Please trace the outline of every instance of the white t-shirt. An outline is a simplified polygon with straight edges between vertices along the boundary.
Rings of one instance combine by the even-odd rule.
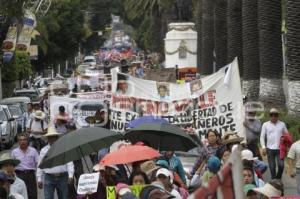
[[[182,199],[181,195],[179,193],[176,189],[172,189],[171,193],[170,191],[171,195],[172,195],[176,198],[174,199]]]
[[[292,144],[292,145],[288,153],[287,157],[294,160],[296,165],[295,164],[296,168],[300,169],[300,140],[296,142]]]
[[[40,133],[44,131],[44,130],[48,128],[47,122],[43,121],[43,129],[42,126],[41,122],[42,123],[40,120],[38,121],[37,121],[34,119],[33,118],[31,125],[31,132],[33,132],[29,135],[34,137],[36,138],[40,138],[43,136],[40,134],[35,134],[35,132],[39,132]]]
[[[265,122],[262,127],[260,140],[262,148],[275,149],[279,150],[280,138],[283,134],[284,133],[288,132],[286,126],[284,122],[278,121],[275,123],[273,123],[271,121]],[[268,143],[265,143],[265,136],[266,138],[266,142]]]

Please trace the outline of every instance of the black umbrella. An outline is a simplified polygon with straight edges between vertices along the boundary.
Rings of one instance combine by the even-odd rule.
[[[166,123],[146,123],[130,130],[123,136],[127,139],[134,143],[139,141],[143,141],[148,144],[152,147],[161,151],[188,151],[193,148],[198,147],[198,144],[187,134],[181,129],[174,125]]]
[[[39,167],[42,168],[51,168],[56,166],[65,164],[72,161],[81,159],[83,157],[92,153],[97,152],[102,148],[110,147],[112,143],[120,139],[122,135],[118,133],[112,132],[106,129],[98,127],[92,127],[88,128],[83,128],[67,134],[62,137],[55,142],[51,147],[43,159]]]

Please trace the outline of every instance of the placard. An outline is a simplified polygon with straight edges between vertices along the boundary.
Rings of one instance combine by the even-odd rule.
[[[88,193],[93,193],[97,192],[98,185],[99,181],[99,173],[93,173],[91,174],[82,174],[79,179],[77,191],[78,194],[83,195],[87,194]]]

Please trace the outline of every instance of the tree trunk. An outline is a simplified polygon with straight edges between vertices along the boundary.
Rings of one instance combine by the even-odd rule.
[[[202,0],[197,0],[195,7],[196,5],[195,18],[197,35],[197,66],[198,72],[200,72],[201,73],[203,68],[201,64],[201,56],[202,38],[202,13],[203,15],[202,6]]]
[[[214,27],[214,41],[215,45],[216,65],[216,69],[219,69],[227,64],[227,25],[226,16],[227,4],[227,0],[216,0],[215,4],[215,8],[214,19],[215,20]]]
[[[242,30],[243,28],[243,92],[249,99],[253,100],[257,100],[259,96],[260,69],[259,56],[259,36],[257,24],[258,23],[257,16],[257,0],[243,0],[242,13],[243,13],[242,17],[243,23]]]
[[[283,90],[282,79],[283,66],[282,53],[281,25],[281,0],[258,0],[258,17],[259,39],[260,65],[260,99],[268,105],[283,106],[285,99]]]
[[[227,47],[228,51],[227,55],[228,59],[227,62],[232,62],[236,56],[238,59],[239,69],[241,76],[242,74],[243,59],[242,52],[242,22],[242,1],[240,0],[228,0],[227,19],[227,26],[228,40]]]
[[[213,36],[214,32],[214,0],[203,0],[203,10],[202,31],[202,38],[201,57],[202,57],[201,64],[201,74],[206,75],[212,74],[213,72],[213,66],[214,58],[213,54],[214,48],[214,40]]]
[[[287,0],[287,18],[286,22],[288,31],[287,32],[287,54],[288,58],[287,75],[289,81],[288,86],[288,92],[289,96],[287,106],[288,104],[289,113],[291,114],[300,116],[300,14],[300,2],[292,0]]]

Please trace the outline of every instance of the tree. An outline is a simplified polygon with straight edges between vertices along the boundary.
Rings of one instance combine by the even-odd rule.
[[[87,7],[87,3],[83,0],[63,0],[61,1],[55,1],[52,6],[47,15],[40,19],[37,29],[41,34],[40,36],[37,36],[35,41],[40,47],[40,53],[38,63],[38,65],[43,67],[48,66],[55,65],[68,59],[73,60],[78,50],[79,43],[86,37],[86,28],[84,25],[85,22],[84,17],[84,11]]]
[[[232,62],[235,57],[237,57],[241,76],[242,74],[243,57],[242,52],[242,22],[242,1],[240,0],[228,0],[227,19],[227,30],[228,40],[227,47],[228,51],[227,52],[228,62]]]
[[[288,58],[287,75],[289,81],[288,86],[288,108],[290,114],[295,114],[300,116],[300,59],[300,36],[299,32],[300,28],[300,20],[299,16],[300,10],[300,6],[299,2],[291,0],[287,0],[287,21],[286,19],[287,27],[287,54]]]
[[[214,0],[203,0],[203,9],[202,30],[202,37],[201,58],[201,66],[200,70],[201,74],[206,75],[212,74],[213,72],[214,54],[213,56],[214,50],[214,36],[213,38],[214,32]]]
[[[226,16],[227,4],[227,0],[215,0],[214,25],[214,31],[215,55],[216,69],[219,69],[227,64],[227,25]]]
[[[202,13],[203,15],[202,6],[202,0],[195,0],[193,4],[194,4],[195,8],[196,8],[194,14],[194,19],[196,27],[197,33],[197,66],[198,72],[201,72],[202,67],[201,66],[202,59],[201,58],[202,37]]]
[[[279,106],[284,105],[285,98],[284,96],[282,82],[282,66],[283,62],[282,57],[282,51],[281,28],[281,0],[258,0],[258,21],[259,35],[260,69],[260,100],[268,104],[277,105]]]
[[[243,86],[244,94],[250,99],[256,100],[259,96],[260,69],[259,56],[259,39],[258,28],[257,23],[258,25],[257,8],[257,0],[243,0],[242,13],[243,13],[242,17],[243,27],[242,26],[243,32]]]

